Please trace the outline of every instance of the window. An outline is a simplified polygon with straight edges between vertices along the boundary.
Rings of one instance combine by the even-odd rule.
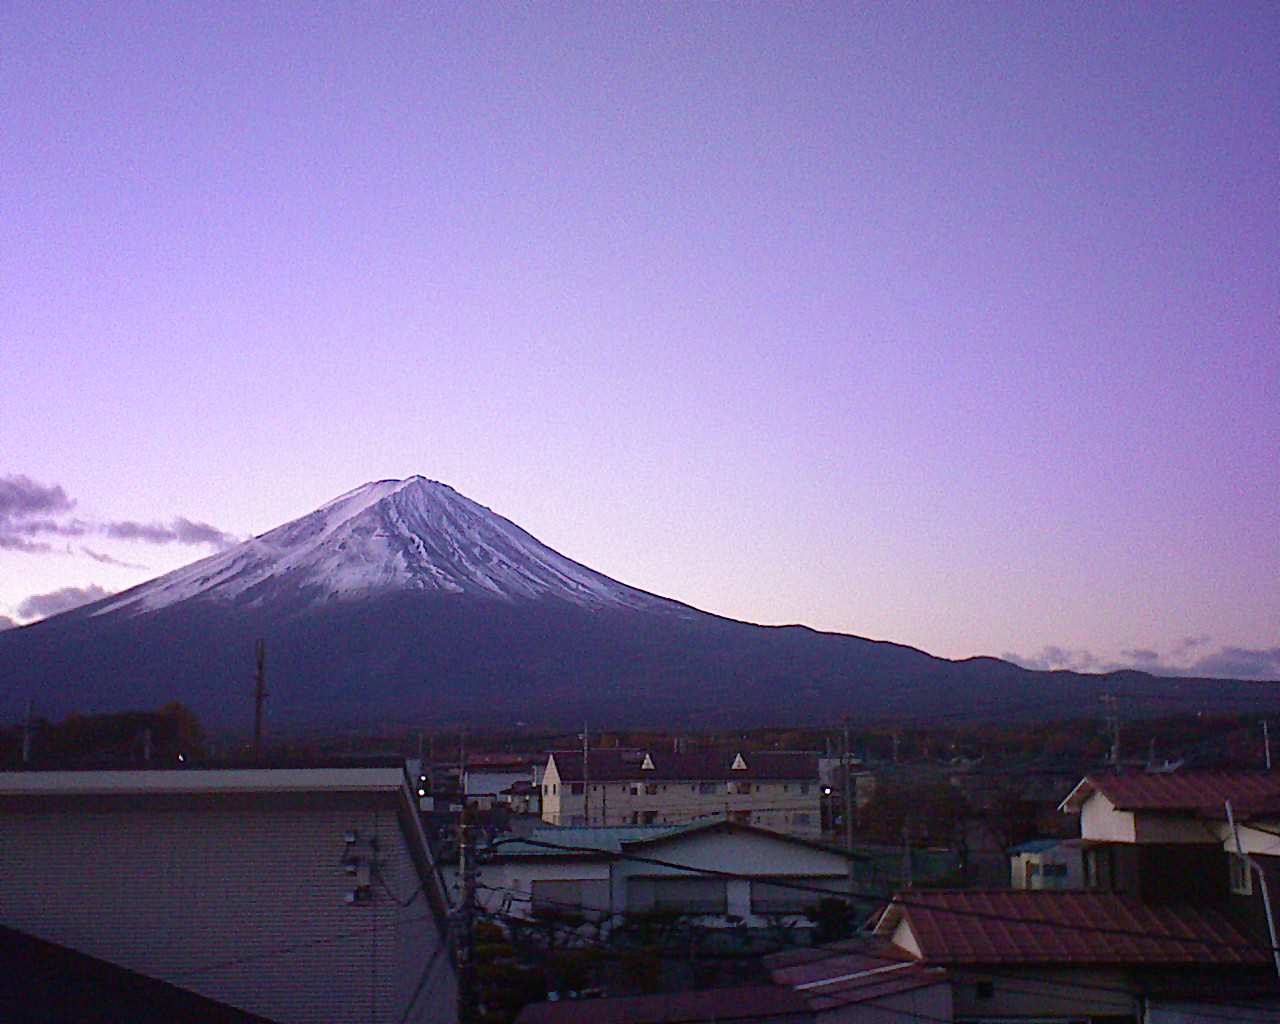
[[[1048,878],[1066,878],[1068,873],[1068,866],[1065,864],[1045,864],[1042,868],[1043,877]]]
[[[584,791],[584,785],[581,783],[573,783],[571,786],[571,791],[572,795],[582,795]]]
[[[1028,863],[1028,875],[1031,877],[1036,877],[1040,875],[1041,869],[1041,865],[1034,862]]]
[[[799,789],[800,793],[803,795],[808,795],[810,788],[810,783],[801,783]]]
[[[1230,870],[1230,890],[1233,894],[1248,896],[1253,894],[1252,877],[1249,864],[1246,858],[1234,854],[1229,856]]]
[[[646,825],[655,823],[657,812],[652,810],[649,811],[644,811],[641,816],[641,823]]]
[[[645,785],[644,790],[646,795],[657,795],[659,788],[657,784],[653,783],[649,783]]]
[[[730,794],[749,794],[752,792],[751,783],[747,782],[738,782],[734,781],[727,784],[727,792]]]

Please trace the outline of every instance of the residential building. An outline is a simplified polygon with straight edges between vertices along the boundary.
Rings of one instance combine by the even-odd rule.
[[[1065,839],[1034,839],[1014,847],[1009,851],[1010,887],[1016,889],[1047,890],[1078,890],[1084,887],[1084,844],[1080,838]]]
[[[1022,850],[1014,859],[1024,858],[1027,864],[1053,862],[1052,851],[1061,848],[1069,858],[1081,854],[1078,892],[1037,888],[1024,873],[1024,887],[1011,890],[921,890],[898,893],[876,921],[875,934],[927,965],[945,968],[952,980],[955,1020],[985,1020],[1033,1017],[1044,1020],[1120,1019],[1170,1022],[1211,1021],[1226,1015],[1243,1021],[1280,1018],[1280,962],[1267,893],[1275,891],[1280,860],[1280,779],[1266,772],[1091,774],[1078,783],[1060,806],[1064,813],[1079,815],[1081,836],[1075,842]]]
[[[581,751],[552,751],[542,781],[542,817],[548,824],[599,826],[677,824],[716,817],[800,836],[816,837],[821,834],[821,796],[817,754],[798,752],[748,751],[679,752],[601,749],[585,754]]]
[[[1273,991],[1276,979],[1267,948],[1255,941],[1220,908],[1184,904],[1148,905],[1133,897],[1110,892],[916,890],[897,894],[876,922],[874,933],[925,965],[944,968],[951,979],[955,1021],[983,1021],[1033,1018],[1039,1021],[1139,1020],[1148,1006],[1201,991],[1257,994]]]
[[[468,800],[488,798],[491,802],[506,802],[507,790],[518,784],[532,784],[536,774],[535,769],[545,763],[545,757],[540,755],[499,753],[474,753],[467,755],[466,764],[463,774],[463,790]]]
[[[804,911],[818,902],[825,890],[837,894],[848,892],[851,860],[846,852],[792,836],[720,819],[667,827],[543,828],[524,838],[514,837],[498,841],[479,868],[482,899],[491,912],[528,919],[543,911],[579,914],[589,919],[615,923],[633,915],[662,910],[689,915],[710,928],[740,924],[752,929],[780,925],[805,931],[813,926]]]
[[[418,817],[415,794],[402,762],[351,767],[195,768],[181,770],[0,772],[0,925],[281,1024],[347,1021],[450,1021],[456,996],[453,964],[446,943],[446,902]]]

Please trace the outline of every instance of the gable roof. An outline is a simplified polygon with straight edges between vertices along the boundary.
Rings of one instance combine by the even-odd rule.
[[[1280,774],[1260,771],[1180,771],[1168,773],[1137,773],[1131,774],[1099,773],[1085,776],[1061,803],[1060,810],[1076,813],[1094,793],[1102,793],[1117,810],[1156,813],[1186,813],[1215,818],[1225,818],[1225,802],[1231,799],[1234,813],[1242,817],[1270,813],[1280,813]]]
[[[861,855],[808,839],[730,820],[720,815],[686,823],[654,826],[547,827],[535,828],[527,838],[500,838],[495,844],[499,856],[617,857],[630,852],[642,853],[642,848],[705,832],[720,831],[759,836],[770,840],[817,850],[850,859],[868,859]]]
[[[740,755],[746,767],[734,769],[736,750],[687,752],[637,751],[614,748],[601,748],[588,752],[589,782],[640,781],[710,781],[755,780],[818,782],[818,754],[809,752],[779,751],[744,751]],[[561,750],[550,752],[561,780],[565,782],[584,782],[582,750]],[[644,767],[647,759],[653,768]]]
[[[876,935],[890,940],[899,923],[905,921],[927,964],[1039,964],[1250,965],[1270,963],[1270,951],[1241,932],[1222,912],[1210,907],[1183,905],[1148,905],[1128,897],[1106,892],[1015,890],[916,890],[896,895],[875,926]]]

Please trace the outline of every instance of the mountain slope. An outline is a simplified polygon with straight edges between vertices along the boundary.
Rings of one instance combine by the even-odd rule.
[[[440,483],[416,478],[372,482],[257,538],[122,593],[22,629],[0,633],[0,693],[14,718],[30,695],[43,715],[149,706],[180,698],[212,725],[247,727],[252,715],[252,649],[258,636],[268,642],[269,720],[278,726],[338,728],[377,723],[599,724],[707,726],[772,722],[829,722],[841,716],[1094,715],[1105,677],[1033,672],[991,658],[950,662],[909,647],[798,627],[765,627],[724,619],[619,583],[552,550],[515,525]],[[1203,684],[1125,674],[1125,692],[1209,694]],[[1214,692],[1256,693],[1248,684],[1214,683]]]

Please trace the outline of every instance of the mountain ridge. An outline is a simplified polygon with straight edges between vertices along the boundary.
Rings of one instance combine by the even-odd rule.
[[[1098,697],[1121,680],[1135,698],[1158,691],[1197,699],[1264,696],[1245,682],[1215,681],[1212,694],[1202,681],[1130,674],[1107,676],[1036,672],[986,655],[951,661],[903,644],[792,625],[763,626],[734,620],[628,586],[555,551],[510,521],[437,481],[412,477],[369,482],[257,537],[128,590],[0,636],[0,690],[15,715],[30,696],[44,715],[152,706],[180,698],[215,727],[249,722],[253,641],[267,640],[271,697],[268,716],[278,725],[340,728],[377,723],[441,722],[579,724],[714,726],[831,721],[843,714],[872,717],[1096,715]]]

